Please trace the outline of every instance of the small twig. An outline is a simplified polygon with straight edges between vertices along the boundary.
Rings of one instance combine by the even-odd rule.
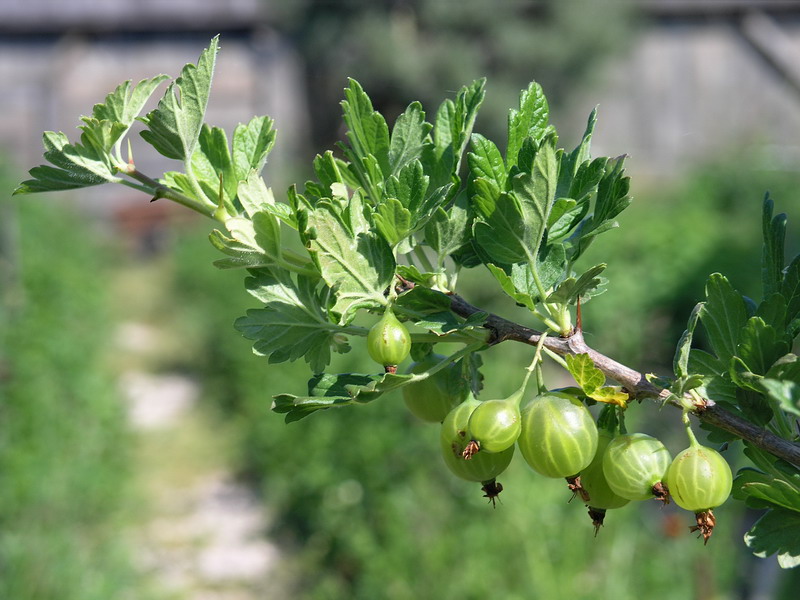
[[[644,374],[622,364],[592,349],[585,343],[582,332],[579,328],[567,337],[548,336],[543,343],[546,349],[560,356],[586,353],[605,375],[621,384],[637,399],[652,398],[684,409],[680,402],[670,398],[670,392],[651,383]],[[745,440],[779,458],[800,467],[800,445],[784,439],[742,418],[707,400],[705,405],[696,405],[692,413],[702,421],[720,428]],[[538,343],[542,333],[493,314],[489,312],[484,327],[490,330],[492,346],[507,340],[533,345]],[[472,305],[456,294],[451,294],[451,311],[466,318],[478,312],[487,312]]]

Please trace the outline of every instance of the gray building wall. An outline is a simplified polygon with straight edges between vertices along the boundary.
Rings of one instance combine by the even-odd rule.
[[[270,114],[277,122],[278,142],[267,173],[278,190],[291,181],[290,160],[303,152],[307,139],[309,115],[302,85],[302,66],[289,43],[268,26],[267,3],[256,0],[182,0],[167,2],[152,0],[3,0],[0,4],[0,144],[18,174],[41,160],[40,132],[57,129],[76,137],[79,117],[124,79],[138,80],[162,72],[176,76],[184,63],[195,59],[215,31],[222,31],[221,46],[207,121],[229,129],[256,114]],[[595,154],[630,154],[630,172],[669,176],[701,159],[723,152],[745,153],[766,164],[796,170],[800,153],[800,77],[794,69],[800,68],[800,3],[720,2],[660,2],[642,4],[662,7],[625,55],[618,57],[588,93],[572,102],[565,143],[573,140],[592,106],[600,104],[600,119],[594,142]],[[156,157],[133,135],[135,155],[142,170],[158,174],[172,165]],[[767,18],[766,49],[759,46],[758,21],[747,8],[756,4],[781,6],[781,10],[755,15]],[[103,188],[83,194],[94,203],[108,203],[113,191]],[[707,5],[734,7],[727,12],[699,10]],[[131,192],[121,189],[116,194],[130,196]]]

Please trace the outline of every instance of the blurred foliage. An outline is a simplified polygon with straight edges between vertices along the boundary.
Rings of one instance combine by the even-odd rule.
[[[147,598],[121,531],[127,525],[131,490],[125,417],[107,361],[113,339],[107,297],[106,256],[77,217],[52,204],[31,200],[16,203],[0,202],[2,221],[0,263],[3,287],[0,321],[0,584],[0,598],[34,600],[107,600],[111,598]]]
[[[480,0],[385,0],[376,2],[316,0],[270,3],[270,15],[277,28],[288,37],[305,62],[307,96],[312,116],[312,148],[328,148],[341,137],[338,104],[349,76],[363,83],[375,106],[391,122],[413,100],[419,100],[431,111],[446,93],[480,77],[489,77],[489,90],[478,125],[490,139],[503,139],[508,107],[516,105],[519,92],[534,78],[546,89],[552,107],[562,107],[579,86],[590,83],[598,68],[611,54],[624,50],[631,37],[634,4],[628,0],[595,3],[589,0],[499,0],[493,3]]]

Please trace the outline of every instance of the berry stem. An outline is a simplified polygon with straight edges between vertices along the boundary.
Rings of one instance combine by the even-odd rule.
[[[517,407],[519,407],[531,376],[535,370],[537,373],[537,379],[540,390],[543,384],[541,376],[541,371],[540,367],[542,351],[547,334],[543,333],[536,346],[536,350],[532,361],[526,369],[526,373],[524,379],[520,388],[509,397],[508,401],[515,403]]]
[[[700,446],[691,427],[689,416],[689,412],[687,410],[683,410],[682,418],[688,437],[689,437],[690,447],[696,447]]]

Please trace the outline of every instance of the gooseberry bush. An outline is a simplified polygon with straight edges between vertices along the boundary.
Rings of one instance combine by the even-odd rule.
[[[800,565],[800,361],[791,350],[800,328],[800,257],[784,262],[785,214],[774,215],[771,199],[763,201],[762,298],[753,300],[737,292],[723,274],[712,274],[676,348],[671,375],[648,375],[595,351],[584,341],[580,307],[606,289],[605,264],[584,265],[580,259],[595,239],[617,227],[616,217],[631,203],[623,156],[592,158],[589,150],[597,115],[592,111],[583,136],[572,150],[561,149],[541,87],[534,82],[521,93],[519,106],[509,112],[505,150],[472,129],[484,96],[484,80],[473,81],[441,104],[430,122],[418,101],[411,103],[390,128],[357,81],[349,81],[342,105],[348,140],[314,158],[315,179],[276,195],[260,176],[276,137],[271,118],[262,115],[234,128],[230,145],[226,132],[204,122],[218,46],[216,37],[195,64],[187,64],[152,111],[142,114],[148,100],[167,75],[120,85],[82,119],[80,141],[70,142],[64,133],[44,133],[46,164],[32,169],[15,194],[71,190],[108,183],[123,184],[159,201],[174,201],[218,222],[209,239],[222,255],[216,267],[246,270],[245,289],[263,304],[235,321],[236,328],[270,364],[304,359],[311,374],[305,394],[278,393],[271,407],[290,423],[317,412],[373,402],[398,389],[411,413],[439,427],[443,459],[454,475],[479,484],[492,503],[503,488],[498,480],[518,449],[532,470],[545,478],[566,479],[569,491],[585,503],[597,531],[609,511],[649,499],[675,503],[696,515],[692,527],[708,542],[716,521],[712,510],[732,496],[765,513],[745,536],[745,542],[759,557],[775,554],[783,567]],[[506,399],[482,399],[481,355],[509,342],[528,344],[534,355],[517,391]],[[529,311],[527,323],[517,323],[476,307],[458,293],[458,281],[480,267],[488,270],[501,293]],[[673,456],[659,439],[625,429],[625,412],[665,406],[660,419],[684,419],[689,445]],[[137,120],[144,124],[140,136],[160,154],[179,163],[180,169],[155,178],[138,170],[126,137]],[[749,463],[735,477],[721,452],[697,442],[689,418],[700,420],[710,443],[725,448],[740,440]],[[348,352],[353,345],[365,345],[375,364],[364,364],[362,373],[335,373],[330,365],[334,354]],[[560,390],[547,389],[542,362],[568,370],[576,385]],[[708,346],[701,350],[692,341],[699,325],[704,329]],[[439,355],[443,343],[457,351]]]

